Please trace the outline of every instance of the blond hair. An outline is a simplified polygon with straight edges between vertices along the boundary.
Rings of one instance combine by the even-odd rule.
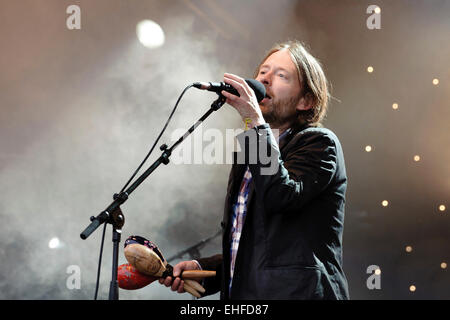
[[[299,111],[299,123],[307,123],[314,126],[322,126],[321,122],[326,115],[330,98],[328,82],[322,68],[321,63],[306,50],[304,44],[296,40],[291,40],[274,45],[268,52],[257,68],[254,77],[258,75],[261,66],[271,54],[284,49],[288,51],[297,69],[298,78],[301,86],[300,98],[309,93],[313,98],[313,105],[311,109]]]

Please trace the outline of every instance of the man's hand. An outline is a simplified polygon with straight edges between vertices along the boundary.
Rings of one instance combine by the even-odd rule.
[[[225,91],[221,92],[223,96],[227,98],[226,102],[237,110],[248,127],[248,128],[252,128],[259,125],[265,123],[263,116],[258,103],[257,99],[253,90],[247,83],[244,79],[240,77],[233,74],[225,73],[224,76],[224,82],[234,87],[239,93],[240,97],[236,96]]]
[[[182,261],[174,266],[173,269],[173,274],[175,278],[176,279],[172,279],[172,277],[161,278],[159,279],[159,283],[171,288],[172,291],[176,291],[179,293],[183,293],[185,292],[184,287],[184,282],[179,276],[183,270],[200,270],[199,266],[198,265],[195,261]]]

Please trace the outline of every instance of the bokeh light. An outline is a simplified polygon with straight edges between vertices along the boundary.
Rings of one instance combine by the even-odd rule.
[[[160,47],[165,43],[165,37],[164,32],[160,25],[155,22],[151,20],[143,20],[137,24],[136,30],[137,36],[140,42],[146,47],[152,49]]]

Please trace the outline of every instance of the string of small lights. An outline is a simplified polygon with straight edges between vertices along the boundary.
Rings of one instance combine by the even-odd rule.
[[[437,211],[441,213],[441,214],[446,212],[446,206],[443,204],[437,204]],[[375,70],[374,65],[367,65],[366,70],[369,75],[374,74]],[[364,148],[365,152],[369,153],[374,151],[375,149],[373,145],[366,145]],[[439,78],[434,78],[430,81],[432,86],[439,86],[440,82]],[[410,244],[405,247],[406,254],[413,254],[413,248]],[[447,261],[440,261],[440,267],[443,271],[447,269]],[[399,111],[399,102],[392,102],[392,110]],[[408,289],[412,293],[416,292],[417,288],[415,284],[410,284]],[[421,162],[421,156],[417,154],[412,157],[414,162]],[[382,207],[389,207],[389,201],[385,199],[380,202]],[[376,269],[374,274],[381,275],[381,269]],[[379,14],[382,10],[379,8],[375,8],[375,13]]]

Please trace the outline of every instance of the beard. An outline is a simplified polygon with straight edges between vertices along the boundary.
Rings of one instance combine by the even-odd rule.
[[[299,101],[300,97],[291,97],[283,99],[280,100],[275,98],[269,101],[267,105],[262,105],[261,111],[264,118],[266,122],[270,124],[274,128],[278,128],[284,125],[289,124],[289,125],[297,120],[298,114],[296,107]]]

